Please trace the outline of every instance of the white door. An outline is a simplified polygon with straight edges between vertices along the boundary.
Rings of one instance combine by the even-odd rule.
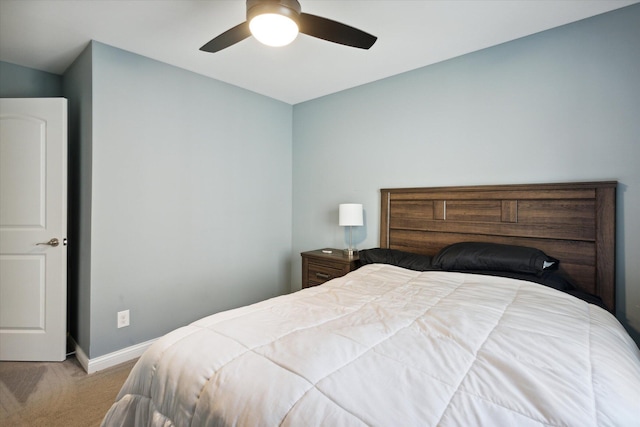
[[[60,98],[34,98],[30,99],[0,99],[0,360],[47,361],[63,361],[66,356],[66,304],[67,250],[66,243],[67,221],[67,100]]]

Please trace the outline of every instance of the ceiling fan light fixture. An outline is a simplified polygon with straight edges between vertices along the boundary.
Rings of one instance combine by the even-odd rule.
[[[272,46],[283,46],[292,42],[300,32],[309,36],[339,44],[368,50],[376,41],[377,37],[355,28],[330,19],[302,12],[299,0],[246,0],[246,21],[239,24],[220,34],[201,47],[201,51],[213,53],[227,48],[253,35],[258,40],[264,44]]]
[[[257,40],[266,45],[275,47],[279,47],[287,45],[294,41],[298,34],[299,30],[295,21],[287,16],[275,13],[263,13],[252,18],[249,24],[250,30],[252,34]]]

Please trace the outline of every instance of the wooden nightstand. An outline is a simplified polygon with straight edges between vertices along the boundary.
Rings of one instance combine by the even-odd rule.
[[[334,278],[342,276],[358,268],[358,254],[351,257],[344,254],[341,249],[327,248],[301,253],[302,259],[302,288],[306,288],[319,285]],[[331,251],[331,253],[326,253],[322,251]]]

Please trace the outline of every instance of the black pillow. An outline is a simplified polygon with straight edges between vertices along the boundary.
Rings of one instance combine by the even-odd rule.
[[[469,270],[485,270],[508,271],[532,274],[538,274],[546,270],[557,269],[559,263],[557,259],[548,256],[540,250],[528,247],[481,242],[461,242],[443,248],[433,259],[433,265],[439,269],[460,271]]]
[[[379,248],[372,248],[374,249],[361,250],[359,253],[359,260],[361,265],[376,263],[381,263],[394,265],[400,267],[417,271],[425,271],[434,269],[432,265],[430,256],[415,254],[393,249]]]

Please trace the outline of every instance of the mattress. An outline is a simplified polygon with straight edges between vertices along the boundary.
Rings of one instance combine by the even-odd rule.
[[[439,271],[417,272],[390,265],[370,264],[326,284],[210,316],[172,332],[155,342],[139,360],[103,421],[104,426],[136,425],[167,426],[469,426],[474,425],[637,426],[640,421],[640,351],[616,319],[606,310],[540,284],[508,278]]]

